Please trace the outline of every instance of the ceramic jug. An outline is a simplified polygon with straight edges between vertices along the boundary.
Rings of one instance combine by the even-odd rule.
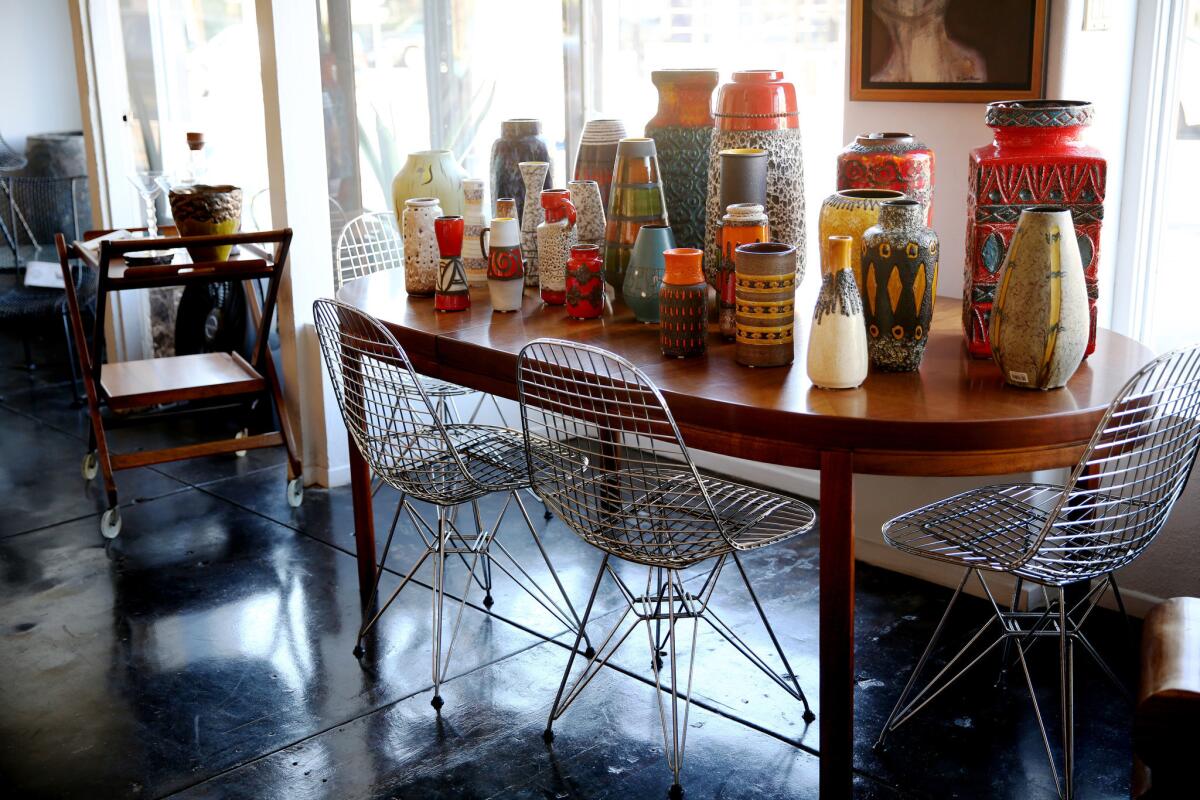
[[[479,237],[480,248],[488,261],[487,281],[492,308],[497,312],[510,312],[520,310],[522,304],[524,284],[523,260],[520,245],[520,232],[518,220],[510,217],[493,218],[490,228],[484,228]]]

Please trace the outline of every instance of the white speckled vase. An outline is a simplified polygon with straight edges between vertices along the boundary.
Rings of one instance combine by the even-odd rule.
[[[483,180],[478,178],[468,178],[463,180],[463,214],[465,225],[462,258],[464,268],[470,285],[487,285],[487,260],[480,247],[479,238],[484,228],[488,226],[488,220],[485,216],[484,189]]]
[[[545,219],[545,214],[540,201],[540,197],[550,166],[548,162],[522,162],[518,165],[525,187],[525,198],[520,218],[521,222],[521,247],[525,262],[525,285],[529,287],[539,287],[538,274],[539,267],[537,237],[537,228]]]
[[[991,314],[989,334],[994,359],[1008,384],[1025,388],[1052,389],[1064,386],[1082,362],[1089,338],[1090,316],[1082,262],[1070,210],[1057,206],[1035,206],[1022,212],[999,274],[996,298]]]
[[[435,232],[434,223],[436,218],[443,215],[438,199],[433,197],[410,198],[405,202],[402,218],[402,232],[404,243],[405,269],[405,286],[408,294],[416,296],[432,296],[435,291],[440,259],[440,254]]]
[[[576,209],[577,217],[576,232],[580,244],[594,244],[603,248],[606,222],[603,201],[598,181],[585,179],[567,182],[571,200]]]

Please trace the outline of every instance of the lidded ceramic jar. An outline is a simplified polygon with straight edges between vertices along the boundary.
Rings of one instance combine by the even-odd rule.
[[[872,132],[859,135],[839,153],[837,161],[837,189],[888,189],[902,192],[906,197],[918,201],[923,207],[925,225],[931,225],[934,182],[934,155],[932,150],[908,132]]]
[[[702,251],[695,248],[672,248],[663,252],[665,267],[659,296],[660,316],[660,348],[664,356],[680,358],[700,356],[706,352],[707,334],[707,299],[708,285],[704,278],[702,267]]]
[[[880,208],[878,224],[865,230],[861,239],[862,292],[871,363],[874,368],[885,371],[914,371],[919,369],[927,342],[934,309],[938,270],[939,249],[937,234],[924,224],[924,208],[915,199],[885,201]]]

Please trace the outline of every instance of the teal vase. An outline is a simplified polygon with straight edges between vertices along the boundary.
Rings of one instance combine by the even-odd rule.
[[[637,320],[643,323],[659,323],[659,294],[665,268],[664,251],[675,248],[675,240],[670,226],[663,224],[643,225],[637,235],[631,254],[622,289],[624,300],[634,313]]]

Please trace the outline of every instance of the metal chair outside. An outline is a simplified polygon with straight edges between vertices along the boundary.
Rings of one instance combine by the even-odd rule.
[[[1075,645],[1084,648],[1124,693],[1128,692],[1082,631],[1082,626],[1109,588],[1123,614],[1125,608],[1113,573],[1138,557],[1158,535],[1185,486],[1200,449],[1200,345],[1156,358],[1134,375],[1110,405],[1081,458],[1064,486],[1030,483],[987,486],[942,500],[891,520],[883,528],[884,539],[898,550],[965,567],[965,574],[880,735],[878,745],[995,648],[1002,645],[1002,671],[1010,667],[1009,648],[1014,648],[1029,690],[1055,782],[1062,797],[1074,796],[1073,666]],[[973,574],[979,581],[995,612],[958,653],[918,693],[911,692],[939,638],[956,601]],[[1059,640],[1063,762],[1061,782],[1024,656],[1039,637]],[[1007,611],[997,602],[983,573],[1009,573],[1018,579]],[[1031,581],[1049,592],[1045,611],[1019,610],[1022,582]],[[998,623],[999,633],[980,653],[951,675],[993,623]],[[1072,606],[1066,595],[1067,585],[1091,582],[1085,595]]]
[[[645,622],[668,763],[673,775],[672,796],[680,796],[698,629],[702,620],[779,686],[803,704],[807,722],[815,718],[739,559],[739,552],[777,543],[812,529],[816,516],[808,504],[770,492],[699,474],[660,393],[646,375],[623,358],[595,347],[543,338],[524,347],[518,358],[518,385],[532,486],[550,510],[604,555],[584,612],[583,625],[587,625],[605,574],[612,578],[626,606],[573,683],[570,679],[577,652],[571,653],[550,714],[544,738],[553,740],[552,726],[640,624]],[[716,614],[711,600],[719,577],[730,561],[735,566],[785,671],[780,675]],[[681,683],[676,628],[687,619],[692,623],[686,679]],[[614,567],[617,558],[648,567],[645,587],[632,585]],[[706,575],[685,584],[682,570],[705,563]],[[669,662],[669,681],[663,676],[664,658]]]
[[[354,654],[363,655],[363,640],[425,562],[433,558],[433,652],[434,708],[441,708],[440,686],[446,675],[470,585],[473,581],[485,592],[484,607],[492,606],[492,567],[497,567],[560,622],[583,635],[581,624],[518,491],[529,486],[524,438],[518,430],[450,421],[419,378],[402,347],[385,327],[369,315],[337,301],[324,299],[314,302],[315,327],[347,431],[374,474],[401,493],[377,570],[371,597],[375,597],[401,514],[406,512],[425,548],[391,595],[373,614],[366,607]],[[517,506],[563,604],[542,587],[496,535],[505,514],[512,505]],[[443,656],[444,580],[446,556],[458,556],[469,572]],[[484,526],[477,499],[494,491],[507,493],[500,511],[492,525]],[[437,508],[436,527],[427,523],[410,502],[410,498],[430,503]],[[456,510],[469,503],[474,529],[459,524]]]

